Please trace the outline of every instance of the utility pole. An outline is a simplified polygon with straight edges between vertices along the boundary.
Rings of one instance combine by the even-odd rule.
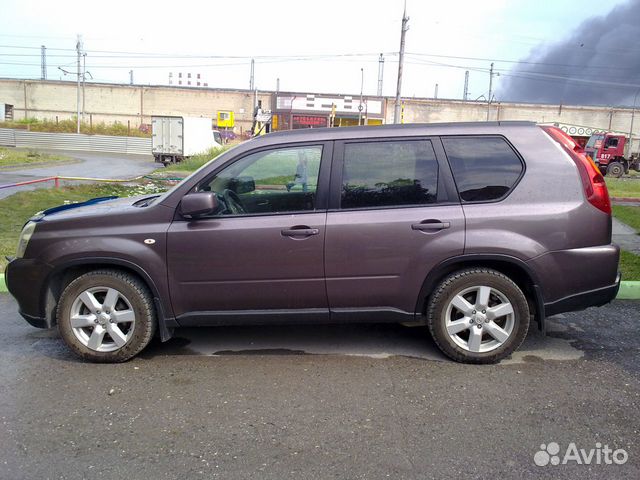
[[[627,153],[627,157],[630,157],[633,152],[632,153],[633,139],[633,129],[635,113],[638,94],[640,94],[640,89],[638,89],[635,94],[634,99],[631,118],[631,122],[629,134],[629,139]]]
[[[134,75],[133,70],[131,70],[129,71],[130,81],[130,85],[133,85],[134,83]]]
[[[81,52],[82,44],[81,37],[78,33],[77,38],[76,50],[77,52],[77,133],[80,134],[80,111],[81,107],[80,98],[80,92],[81,70]]]
[[[377,90],[377,94],[380,98],[382,96],[383,84],[384,61],[384,58],[382,52],[379,57],[378,79]]]
[[[400,113],[401,107],[400,102],[402,79],[402,74],[404,57],[405,41],[405,36],[408,29],[408,24],[409,18],[406,14],[406,0],[405,1],[403,15],[402,19],[401,34],[398,69],[397,86],[394,110],[394,123],[400,123]]]
[[[254,90],[255,88],[255,84],[254,73],[255,63],[254,59],[251,59],[250,75],[250,79],[249,90]]]
[[[83,53],[83,61],[82,82],[82,110],[81,112],[82,116],[82,120],[84,120],[85,108],[85,91],[86,69],[86,53]]]
[[[435,86],[434,95],[434,99],[437,99],[438,97],[438,83],[436,83]]]
[[[463,99],[464,101],[468,100],[468,90],[469,74],[469,70],[465,71],[465,77],[464,86]]]
[[[277,78],[276,87],[276,93],[279,93],[280,89],[280,78]]]
[[[488,94],[487,103],[487,121],[489,121],[490,117],[490,107],[492,99],[492,81],[494,73],[493,74],[494,63],[492,62],[490,66],[489,90]]]
[[[358,126],[362,125],[362,121],[363,101],[363,85],[364,77],[363,68],[361,68],[361,85],[360,98],[360,102],[358,108],[359,113],[358,120]]]
[[[43,44],[41,47],[41,78],[42,80],[46,80],[47,75],[46,58],[46,48]]]

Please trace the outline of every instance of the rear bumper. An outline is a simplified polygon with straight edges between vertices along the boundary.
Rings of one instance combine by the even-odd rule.
[[[20,313],[26,321],[35,327],[40,328],[49,328],[51,325],[45,313],[45,304],[44,291],[45,282],[52,270],[51,266],[37,261],[33,259],[28,259],[20,258],[11,260],[7,266],[5,272],[5,280],[9,291],[18,303]]]
[[[619,249],[617,245],[610,244],[600,246],[551,251],[528,261],[527,265],[537,273],[538,281],[543,293],[544,303],[555,303],[566,298],[581,294],[608,288],[616,284],[618,276]]]
[[[618,273],[615,283],[611,285],[593,290],[572,295],[553,302],[544,304],[545,316],[550,316],[565,312],[583,310],[589,307],[596,306],[602,306],[612,301],[617,295],[620,287],[621,275]]]

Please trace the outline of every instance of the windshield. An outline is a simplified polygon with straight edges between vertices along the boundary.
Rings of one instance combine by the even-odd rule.
[[[598,141],[602,141],[604,138],[604,134],[593,134],[589,139],[585,147],[586,148],[594,148],[596,142]]]

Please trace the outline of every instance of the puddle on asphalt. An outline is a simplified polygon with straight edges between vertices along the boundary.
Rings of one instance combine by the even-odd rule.
[[[144,359],[156,356],[187,355],[222,356],[265,355],[339,355],[384,359],[396,356],[432,361],[449,361],[434,344],[425,326],[411,327],[394,324],[355,324],[351,325],[307,325],[192,328],[177,329],[173,338],[164,344],[156,340],[140,354]],[[548,320],[548,335],[543,336],[533,324],[523,345],[508,359],[500,363],[506,365],[546,361],[563,361],[578,360],[584,356],[584,352],[573,346],[570,339],[558,338],[554,333],[561,334],[566,337],[569,332],[580,328],[567,321],[561,316]],[[34,330],[28,334],[32,348],[46,355],[59,356],[68,353],[56,329],[46,330]]]
[[[343,355],[384,359],[397,356],[433,361],[450,361],[439,350],[430,338],[425,327],[408,327],[392,324],[381,324],[361,325],[267,326],[189,328],[177,330],[174,338],[163,344],[156,342],[142,356],[151,357],[157,355],[195,355],[218,356],[264,355]],[[561,361],[578,360],[584,356],[584,352],[572,346],[569,340],[553,337],[553,332],[565,332],[572,327],[552,321],[548,324],[550,335],[543,336],[534,324],[521,348],[500,364],[507,365],[547,361]]]

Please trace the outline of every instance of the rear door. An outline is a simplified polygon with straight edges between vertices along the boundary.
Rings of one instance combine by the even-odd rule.
[[[439,138],[365,139],[336,142],[332,172],[330,206],[327,219],[325,256],[328,296],[332,319],[356,320],[360,313],[362,320],[390,319],[407,320],[413,317],[421,288],[426,276],[433,267],[447,258],[463,253],[465,236],[465,220]]]

